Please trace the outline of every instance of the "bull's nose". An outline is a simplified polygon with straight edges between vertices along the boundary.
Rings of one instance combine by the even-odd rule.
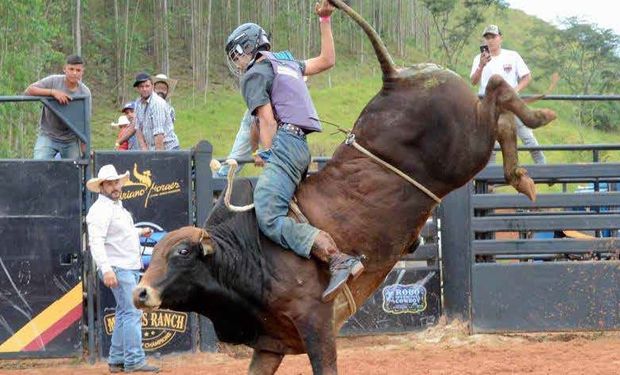
[[[136,293],[139,301],[142,303],[144,303],[147,301],[148,295],[146,288],[139,288]]]
[[[138,285],[133,292],[133,302],[136,308],[143,309],[148,308],[146,309],[158,308],[161,302],[158,291],[149,286]]]
[[[143,307],[147,297],[147,293],[146,288],[142,287],[136,287],[133,292],[133,301],[136,308],[140,308]]]
[[[148,288],[139,286],[134,289],[133,294],[133,301],[136,308],[142,308],[147,307],[149,296],[149,294],[147,289]]]

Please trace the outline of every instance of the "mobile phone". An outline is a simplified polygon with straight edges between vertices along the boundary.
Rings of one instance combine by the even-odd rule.
[[[481,54],[485,52],[489,53],[489,49],[488,45],[480,45],[480,52]]]

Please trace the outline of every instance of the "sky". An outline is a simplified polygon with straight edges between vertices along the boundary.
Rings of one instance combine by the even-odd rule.
[[[558,18],[564,18],[572,16],[577,16],[591,23],[596,23],[599,27],[611,29],[620,36],[620,18],[618,12],[614,9],[617,5],[617,0],[518,0],[507,0],[511,8],[515,8],[554,24],[557,24]]]

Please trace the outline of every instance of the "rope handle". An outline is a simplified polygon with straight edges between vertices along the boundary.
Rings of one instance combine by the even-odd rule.
[[[237,160],[233,159],[228,159],[224,162],[230,166],[227,176],[227,186],[224,198],[225,205],[230,211],[235,212],[245,212],[255,208],[253,203],[248,205],[242,206],[238,206],[231,204],[230,200],[231,198],[233,187],[233,183],[235,176],[235,172],[238,166]]]

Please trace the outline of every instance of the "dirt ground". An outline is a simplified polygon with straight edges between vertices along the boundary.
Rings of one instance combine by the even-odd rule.
[[[400,335],[388,335],[348,338],[340,338],[338,342],[338,366],[340,374],[372,375],[389,374],[430,374],[434,375],[473,374],[565,374],[620,374],[620,332],[605,332],[510,335],[467,335],[465,327],[457,323],[448,324],[441,323],[425,331]],[[224,346],[221,353],[203,353],[172,355],[156,358],[150,357],[149,362],[161,367],[164,374],[202,374],[225,375],[246,373],[251,354],[248,348],[240,346]],[[0,361],[0,374],[38,374],[53,375],[80,374],[91,375],[108,373],[106,364],[100,361],[93,366],[70,359],[42,360]],[[277,374],[305,375],[312,373],[306,355],[286,357]]]

